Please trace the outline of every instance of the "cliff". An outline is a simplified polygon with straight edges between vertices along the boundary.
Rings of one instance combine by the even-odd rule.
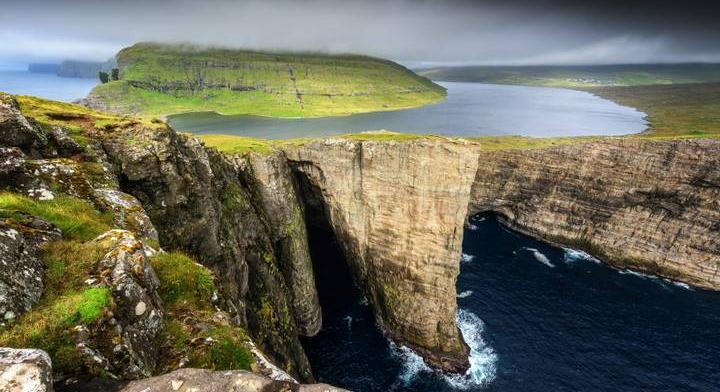
[[[467,349],[455,323],[456,301],[455,281],[458,275],[463,233],[462,226],[467,214],[470,186],[477,168],[477,150],[473,144],[459,140],[421,138],[414,140],[377,142],[339,138],[315,142],[286,150],[291,165],[302,180],[306,200],[316,200],[322,214],[334,232],[359,285],[372,305],[377,320],[393,338],[419,351],[431,364],[449,371],[463,371],[468,367]]]
[[[389,134],[368,134],[273,145],[254,142],[253,151],[224,154],[160,122],[100,113],[82,107],[26,97],[0,96],[0,218],[1,269],[14,279],[0,279],[3,296],[0,345],[46,348],[58,374],[104,374],[131,380],[190,366],[210,369],[264,368],[257,371],[310,381],[313,377],[298,336],[316,334],[322,323],[305,226],[321,226],[337,239],[355,281],[368,300],[380,325],[395,341],[413,348],[434,366],[447,371],[461,371],[468,367],[467,348],[455,323],[455,283],[458,274],[464,222],[469,214],[487,211],[499,213],[507,225],[545,240],[582,249],[617,267],[637,269],[711,289],[720,289],[718,273],[720,262],[720,141],[716,139],[657,140],[637,138],[606,139],[536,149],[484,151],[482,144],[456,139]]]
[[[617,267],[630,268],[712,289],[720,289],[720,143],[717,139],[651,140],[625,138],[536,150],[499,151],[481,154],[479,168],[473,185],[470,212],[492,211],[500,213],[510,226],[540,238],[564,245],[582,249]]]
[[[119,51],[116,57],[122,80],[97,86],[88,97],[87,103],[99,108],[157,117],[190,112],[216,112],[224,114],[246,114],[279,117],[317,117],[407,108],[438,102],[446,96],[444,88],[391,61],[363,56],[308,53],[278,53],[181,45],[139,43]]]

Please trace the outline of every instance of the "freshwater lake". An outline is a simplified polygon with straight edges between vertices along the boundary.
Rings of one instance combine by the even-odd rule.
[[[401,132],[455,136],[520,135],[539,137],[550,136],[619,135],[641,132],[647,128],[644,113],[585,92],[556,88],[499,85],[474,83],[440,82],[448,91],[447,99],[440,103],[412,109],[384,112],[367,113],[348,116],[301,119],[282,119],[242,115],[225,116],[206,112],[170,116],[170,122],[177,129],[200,134],[228,134],[270,139],[329,136],[341,134],[383,129]]]

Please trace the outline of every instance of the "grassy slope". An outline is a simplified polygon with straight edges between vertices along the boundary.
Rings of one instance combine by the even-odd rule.
[[[361,56],[343,55],[268,53],[223,49],[202,49],[177,45],[137,44],[119,52],[117,58],[121,71],[121,80],[98,86],[90,95],[111,106],[129,112],[150,116],[158,116],[190,112],[213,111],[225,114],[249,114],[282,117],[306,117],[338,115],[413,107],[440,101],[446,95],[443,88],[391,61]]]
[[[715,82],[720,82],[720,64],[651,64],[645,65],[571,66],[477,66],[455,67],[441,67],[422,70],[417,72],[434,80],[472,82],[537,86],[575,88],[609,86],[632,86],[666,84],[677,84]]]

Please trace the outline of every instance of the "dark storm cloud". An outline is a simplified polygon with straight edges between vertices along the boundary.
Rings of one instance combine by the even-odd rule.
[[[229,0],[192,1],[188,0],[117,0],[109,2],[74,0],[23,0],[0,5],[0,62],[55,60],[65,58],[106,59],[122,47],[142,40],[181,41],[245,48],[365,53],[404,61],[408,63],[553,64],[720,61],[720,13],[708,3],[691,0],[679,2],[629,0],[622,2],[589,2],[554,0],[464,1],[396,0],[392,1],[268,0],[233,1]]]

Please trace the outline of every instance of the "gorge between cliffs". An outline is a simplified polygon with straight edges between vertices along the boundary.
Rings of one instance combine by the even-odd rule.
[[[64,182],[67,193],[92,198],[108,183],[99,184],[81,163],[90,161],[104,168],[117,191],[130,196],[147,215],[162,249],[186,251],[215,274],[221,294],[221,305],[236,324],[245,327],[254,342],[272,363],[300,381],[311,382],[314,376],[299,337],[315,335],[324,326],[307,230],[320,232],[336,243],[353,281],[367,301],[378,325],[396,344],[410,348],[434,368],[462,375],[469,367],[469,348],[458,328],[456,284],[460,269],[464,228],[476,213],[494,213],[505,226],[551,243],[585,251],[612,266],[651,274],[710,290],[720,289],[720,142],[714,139],[651,140],[639,138],[613,138],[525,150],[486,151],[480,142],[452,138],[416,137],[403,139],[340,137],[281,145],[263,153],[224,154],[163,124],[151,128],[138,122],[89,131],[86,152],[63,150],[61,126],[50,136],[30,118],[26,118],[9,98],[0,111],[3,150],[9,158],[2,168],[2,187],[25,194],[55,192],[37,168],[39,164],[72,167],[73,180]]]

